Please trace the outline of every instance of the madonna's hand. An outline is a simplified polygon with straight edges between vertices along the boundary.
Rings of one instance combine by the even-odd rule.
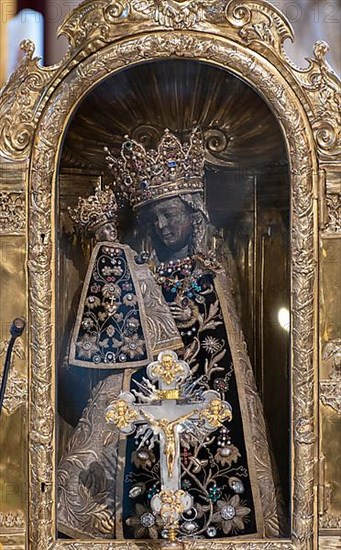
[[[175,320],[178,321],[186,322],[190,320],[192,316],[192,311],[190,307],[188,305],[185,309],[176,303],[174,302],[170,304],[170,310]]]

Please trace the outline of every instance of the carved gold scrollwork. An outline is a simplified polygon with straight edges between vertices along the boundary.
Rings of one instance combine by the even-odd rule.
[[[62,24],[59,30],[59,35],[66,35],[70,44],[70,53],[76,50],[87,42],[95,40],[99,43],[109,41],[116,33],[115,26],[127,19],[130,13],[130,2],[122,0],[99,0],[95,2],[84,2],[69,14]]]
[[[325,230],[329,233],[336,234],[341,233],[341,193],[327,193],[325,198],[328,215],[328,219]]]
[[[251,542],[249,543],[245,542],[241,547],[238,543],[229,542],[225,542],[221,544],[207,540],[205,541],[200,540],[196,541],[192,541],[186,542],[185,550],[240,550],[238,549],[246,550],[257,550],[257,545]],[[293,550],[294,548],[293,544],[287,541],[281,542],[267,541],[264,546],[260,547],[264,550]],[[302,550],[304,548],[302,545]]]
[[[84,550],[88,548],[92,550],[155,550],[155,545],[147,542],[140,543],[136,542],[121,542],[109,543],[101,542],[97,543],[93,541],[88,543],[84,542],[76,542],[68,544],[67,545],[68,550]],[[61,542],[56,542],[53,547],[54,550],[65,550],[65,543]],[[171,548],[174,550],[182,550],[182,548],[174,546]]]
[[[0,114],[3,120],[0,152],[8,158],[27,159],[33,129],[42,96],[42,91],[51,80],[69,61],[74,53],[87,44],[86,55],[98,49],[102,43],[124,35],[125,28],[121,23],[128,23],[134,31],[139,31],[141,23],[150,24],[165,28],[207,30],[207,25],[217,27],[224,34],[238,39],[256,49],[265,46],[274,51],[282,64],[288,68],[308,94],[314,118],[312,122],[318,147],[325,158],[334,158],[340,151],[340,107],[341,103],[338,78],[324,59],[329,46],[321,40],[315,44],[313,58],[308,69],[300,70],[289,60],[283,51],[283,41],[288,38],[293,39],[292,27],[278,9],[263,0],[254,0],[247,3],[236,0],[181,0],[99,0],[84,2],[69,14],[60,29],[60,34],[66,35],[71,46],[65,58],[60,64],[50,68],[41,68],[38,64],[38,59],[33,57],[35,47],[29,40],[24,41],[21,47],[27,54],[5,87],[0,100]]]
[[[19,528],[23,528],[25,525],[25,519],[23,513],[19,511],[15,511],[17,512],[0,513],[0,531],[5,530],[3,529]]]
[[[113,1],[106,7],[103,12],[105,20],[111,24],[115,24],[122,21],[129,15],[130,7],[128,2],[124,1]]]
[[[225,160],[220,153],[226,153],[233,138],[229,136],[227,132],[222,130],[218,128],[210,128],[204,132],[205,144],[205,158],[208,163],[212,163],[214,165],[229,166],[233,166],[233,162],[230,160]]]
[[[20,406],[26,402],[28,391],[28,386],[27,379],[19,375],[19,373],[15,370],[13,370],[9,377],[6,388],[6,395],[3,404],[4,411],[9,415],[12,415]]]
[[[322,354],[322,360],[326,363],[331,365],[331,370],[327,379],[320,381],[320,399],[323,405],[328,406],[335,410],[341,416],[341,394],[340,390],[341,382],[341,340],[334,340],[329,342],[324,346]]]
[[[83,542],[72,543],[67,545],[68,550],[84,550],[88,548],[92,550],[155,550],[155,545],[147,542],[140,543],[128,542],[124,543],[99,543],[91,542],[91,544],[87,545]],[[188,550],[237,550],[241,549],[246,550],[256,550],[257,546],[253,543],[246,543],[241,546],[234,543],[220,543],[208,541],[199,540],[194,542],[190,541],[186,542],[185,549]],[[266,550],[293,550],[293,544],[289,542],[267,542],[264,548]],[[183,550],[184,548],[183,544],[179,542],[180,543],[172,543],[168,550]],[[54,546],[54,550],[64,550],[66,545],[58,541]],[[167,546],[163,545],[166,550]]]
[[[326,464],[326,460],[323,454],[320,457],[320,473],[319,477],[320,481],[319,492],[319,530],[341,530],[341,516],[336,514],[331,513],[332,504],[333,498],[333,490],[332,483],[326,482],[325,474]]]
[[[0,233],[4,235],[7,234],[22,234],[25,230],[25,198],[24,193],[19,193],[3,191],[0,191]]]
[[[219,129],[212,129],[214,128],[208,130],[204,133],[206,149],[215,153],[224,151],[227,147],[229,142],[229,138],[226,133]]]
[[[315,135],[317,145],[322,159],[333,159],[338,160],[341,153],[341,100],[340,81],[326,60],[326,55],[329,50],[329,45],[323,41],[317,41],[313,48],[314,58],[309,59],[310,65],[307,70],[296,70],[296,74],[300,83],[307,93],[311,103],[313,113],[312,124]]]
[[[90,40],[108,41],[120,32],[119,28],[119,24],[127,20],[133,24],[143,19],[151,21],[157,25],[175,29],[188,29],[204,20],[209,14],[209,9],[214,7],[216,0],[126,0],[112,1],[101,0],[96,2],[83,3],[68,16],[60,28],[60,33],[68,37],[72,51],[76,50],[79,46]],[[95,24],[100,21],[100,25]]]
[[[199,23],[205,19],[206,13],[210,7],[217,3],[216,0],[141,0],[131,0],[131,4],[135,11],[147,15],[152,16],[155,22],[163,26],[176,29],[185,29],[192,28],[195,24]]]
[[[25,358],[25,349],[22,342],[19,338],[16,342],[13,350],[12,361],[10,372],[6,387],[5,398],[3,404],[3,409],[8,415],[12,415],[20,406],[26,402],[28,393],[28,384],[27,379],[18,373],[13,364],[16,356],[23,361]],[[4,341],[0,341],[0,358],[3,359],[7,351],[8,343]],[[0,376],[0,384],[1,380],[2,376]]]
[[[70,44],[70,51],[74,51],[87,42],[93,41],[106,42],[123,32],[119,24],[126,21],[133,26],[142,21],[149,22],[160,27],[178,30],[185,30],[202,27],[204,30],[206,24],[213,25],[221,24],[223,29],[227,22],[231,29],[236,29],[241,40],[248,44],[256,42],[264,44],[280,53],[283,42],[287,38],[293,39],[291,26],[281,12],[273,6],[262,0],[255,0],[246,4],[238,0],[115,0],[108,1],[98,0],[94,2],[83,3],[70,13],[60,28],[60,33],[68,37]]]
[[[326,166],[320,170],[319,179],[320,220],[320,225],[324,236],[337,237],[338,234],[341,235],[341,175],[340,168],[337,164],[329,167],[327,175]]]
[[[4,157],[19,160],[23,160],[27,158],[32,144],[32,138],[33,132],[36,126],[36,116],[42,92],[44,88],[50,80],[56,69],[47,68],[43,68],[38,65],[39,58],[33,56],[35,49],[34,44],[29,40],[25,40],[19,45],[26,54],[9,80],[3,89],[0,98],[0,116],[1,120],[0,143],[0,152]]]
[[[319,525],[320,529],[327,530],[331,529],[340,530],[341,528],[341,516],[338,516],[334,514],[324,514],[320,519]]]
[[[255,42],[259,42],[272,47],[280,53],[283,42],[287,38],[293,39],[293,32],[290,25],[281,12],[272,6],[271,7],[261,0],[257,0],[246,3],[239,0],[231,0],[227,5],[225,9],[225,15],[227,20],[233,27],[237,28],[240,38],[248,44]]]
[[[332,408],[341,416],[341,400],[340,389],[341,377],[339,381],[333,380],[322,380],[320,383],[320,399],[323,405],[328,406]]]

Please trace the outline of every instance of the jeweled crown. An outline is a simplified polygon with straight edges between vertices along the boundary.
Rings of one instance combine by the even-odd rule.
[[[126,141],[122,144],[120,157],[115,158],[108,148],[104,149],[109,167],[115,178],[115,192],[130,203],[133,208],[137,208],[152,201],[177,195],[203,191],[204,161],[204,142],[200,128],[195,128],[190,135],[189,142],[182,144],[178,138],[166,128],[157,149],[146,150],[142,144],[126,136]]]
[[[79,197],[77,208],[68,207],[69,215],[75,225],[78,225],[82,229],[88,231],[89,233],[93,233],[103,225],[106,223],[111,222],[116,223],[117,219],[117,213],[118,207],[115,195],[112,189],[107,186],[103,189],[99,186],[97,186],[94,194],[86,198]]]

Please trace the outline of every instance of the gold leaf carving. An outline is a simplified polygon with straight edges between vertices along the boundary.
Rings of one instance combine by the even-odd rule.
[[[265,542],[264,544],[252,542],[237,543],[222,541],[212,542],[208,540],[199,540],[195,541],[190,541],[173,543],[169,550],[255,550],[259,549],[266,550],[293,550],[295,546],[290,542]],[[126,542],[100,543],[82,541],[66,545],[69,550],[84,550],[88,548],[94,550],[155,550],[160,547],[154,543],[142,542]],[[53,546],[54,550],[61,550],[65,549],[65,544],[58,542]],[[165,550],[168,548],[164,545]]]
[[[12,358],[9,375],[7,382],[3,407],[4,411],[9,415],[12,415],[20,406],[26,402],[28,393],[28,384],[27,379],[18,373],[14,366],[15,356],[22,360],[25,360],[25,349],[21,340],[19,338],[14,345]],[[2,341],[0,343],[0,358],[4,358],[9,343]],[[2,376],[0,376],[0,384],[1,382]]]
[[[4,191],[0,191],[0,234],[22,234],[25,230],[25,198],[24,193],[17,193]]]
[[[84,550],[88,548],[92,550],[155,550],[155,544],[150,543],[146,542],[118,542],[120,541],[109,543],[105,542],[99,543],[92,541],[87,542],[84,541],[80,542],[75,542],[67,545],[68,550]],[[61,542],[56,542],[53,547],[54,550],[64,550],[66,545]],[[173,550],[182,550],[179,548],[173,547]]]
[[[298,81],[306,92],[309,99],[313,114],[312,123],[317,144],[322,160],[338,160],[341,152],[341,94],[340,81],[338,77],[326,60],[326,55],[329,49],[328,43],[322,41],[317,41],[313,48],[314,57],[308,60],[310,64],[307,70],[295,70]]]
[[[5,398],[3,404],[3,409],[8,415],[12,415],[20,406],[25,403],[27,398],[28,388],[27,379],[20,376],[16,370],[13,370],[10,374],[7,382]],[[0,381],[1,383],[1,376]]]
[[[340,416],[341,414],[341,399],[340,388],[341,376],[339,381],[331,380],[324,380],[320,382],[320,399],[323,405],[332,407]]]
[[[68,36],[71,51],[75,50],[90,40],[98,39],[99,42],[108,42],[116,33],[114,25],[126,20],[130,12],[130,6],[128,1],[120,0],[100,0],[93,2],[84,2],[69,14],[61,26],[58,34]]]
[[[223,6],[226,2],[214,0],[115,0],[109,1],[102,0],[95,2],[83,3],[70,14],[60,28],[60,33],[68,36],[72,51],[90,39],[96,38],[103,42],[107,42],[114,36],[121,33],[120,24],[128,20],[132,24],[145,20],[149,20],[156,25],[176,29],[188,29],[208,18],[212,18],[212,11],[218,12],[218,5]],[[101,25],[97,25],[97,21],[101,21]]]
[[[280,11],[273,6],[261,0],[254,0],[246,3],[239,0],[231,0],[227,5],[225,9],[225,15],[228,22],[234,27],[238,29],[238,35],[245,43],[250,44],[257,42],[272,47],[280,53],[284,40],[288,38],[293,39],[293,32],[289,23]]]
[[[15,511],[17,512],[0,513],[0,531],[4,529],[23,528],[25,527],[25,519],[23,513],[19,511]]]
[[[326,203],[328,215],[328,220],[325,229],[328,233],[332,233],[336,234],[341,233],[341,193],[326,193]]]
[[[315,433],[314,400],[315,384],[313,363],[314,325],[313,307],[316,266],[314,255],[312,172],[312,140],[302,108],[290,86],[269,63],[261,63],[258,55],[233,43],[198,33],[155,33],[111,44],[99,55],[89,57],[72,71],[53,95],[40,121],[36,147],[33,152],[30,190],[29,267],[31,346],[31,388],[30,463],[31,467],[30,502],[30,534],[32,549],[63,548],[63,543],[52,543],[53,522],[52,512],[54,497],[54,425],[55,417],[52,378],[52,301],[53,261],[51,213],[53,206],[51,199],[54,168],[57,161],[60,134],[71,110],[85,90],[115,70],[133,63],[172,56],[204,60],[229,67],[255,86],[266,98],[281,121],[287,140],[292,169],[292,228],[293,358],[292,377],[293,381],[294,457],[293,543],[264,541],[257,543],[257,547],[269,550],[312,547],[314,528],[314,471]],[[187,548],[218,550],[237,547],[232,542],[186,542]],[[90,548],[152,548],[148,543],[127,543],[89,543]],[[70,548],[83,550],[89,545],[82,543],[71,543]],[[245,541],[238,549],[256,548],[255,543]]]
[[[322,380],[320,382],[320,399],[323,405],[332,407],[341,416],[341,394],[340,390],[341,382],[341,340],[332,340],[324,346],[322,354],[322,360],[326,363],[331,363],[332,367],[328,379]]]
[[[319,525],[320,529],[333,529],[340,530],[341,528],[341,516],[338,516],[334,514],[324,514],[324,515],[320,517],[320,520]]]
[[[140,12],[153,18],[155,22],[163,26],[176,29],[186,29],[190,28],[204,20],[209,12],[209,8],[220,3],[215,0],[155,0],[131,0],[131,6],[136,12]]]
[[[313,58],[308,69],[301,70],[291,62],[283,51],[284,39],[294,39],[290,24],[277,8],[264,0],[251,0],[247,3],[236,0],[90,0],[82,3],[71,12],[60,28],[60,33],[67,36],[71,47],[60,64],[42,69],[38,64],[38,59],[33,57],[35,47],[28,39],[20,45],[27,54],[4,88],[0,100],[0,113],[2,120],[1,146],[0,151],[6,157],[21,160],[28,158],[31,136],[46,98],[46,87],[58,85],[57,75],[61,75],[78,54],[83,58],[97,51],[112,40],[158,28],[186,30],[192,29],[198,32],[205,32],[209,30],[263,52],[264,48],[275,53],[278,68],[283,67],[299,84],[307,96],[311,111],[314,116],[313,125],[319,150],[325,159],[335,158],[340,150],[340,86],[338,78],[324,59],[329,47],[325,42],[319,41],[315,45]],[[182,56],[188,55],[183,51]]]
[[[228,32],[239,37],[241,41],[250,44],[259,43],[267,46],[282,55],[282,44],[286,38],[293,38],[291,26],[284,16],[274,5],[262,0],[254,0],[247,3],[235,0],[111,0],[98,0],[83,3],[70,13],[60,28],[60,33],[68,37],[70,44],[70,53],[91,42],[91,51],[101,43],[108,42],[115,37],[122,36],[124,32],[124,23],[128,23],[138,31],[141,24],[178,30],[194,29],[199,30],[207,30],[207,26],[220,26],[224,33]]]
[[[39,58],[33,56],[35,48],[34,44],[29,40],[25,40],[19,45],[26,54],[18,66],[5,85],[0,96],[0,116],[1,120],[0,141],[0,154],[7,158],[18,160],[23,160],[27,158],[32,145],[32,137],[37,121],[36,117],[41,97],[41,93],[55,71],[55,69],[41,68],[38,64]]]

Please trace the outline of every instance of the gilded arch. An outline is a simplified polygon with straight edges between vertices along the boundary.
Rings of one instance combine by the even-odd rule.
[[[313,488],[311,476],[307,476],[307,463],[313,469],[314,455],[314,384],[312,372],[313,316],[313,291],[315,272],[314,245],[313,181],[315,161],[309,141],[313,137],[304,115],[286,92],[284,83],[272,68],[256,66],[256,56],[221,39],[176,33],[169,38],[159,33],[149,37],[143,37],[109,46],[102,52],[100,67],[97,53],[72,71],[51,98],[51,102],[42,115],[36,135],[37,146],[33,153],[31,171],[30,240],[34,247],[29,251],[31,300],[30,311],[37,312],[36,301],[43,295],[48,299],[52,292],[53,266],[49,265],[53,257],[53,240],[50,217],[53,213],[52,205],[48,199],[53,193],[53,184],[59,145],[62,133],[73,108],[77,105],[83,89],[87,90],[104,76],[129,63],[171,55],[185,51],[193,57],[228,66],[251,81],[272,103],[285,129],[292,167],[293,208],[292,235],[293,258],[299,258],[303,239],[307,252],[306,261],[301,266],[302,256],[293,266],[293,293],[295,297],[293,311],[294,340],[293,344],[294,362],[293,390],[294,394],[294,439],[296,463],[296,472],[302,469],[301,478],[310,480],[306,487],[294,483],[294,532],[298,533],[302,526],[301,506],[307,510],[313,506]],[[46,318],[32,316],[33,338],[33,347],[42,351],[32,354],[32,389],[39,398],[39,404],[32,400],[32,425],[45,427],[43,438],[49,443],[37,444],[37,438],[41,438],[35,429],[32,435],[35,441],[31,446],[31,463],[35,474],[34,464],[46,464],[51,475],[44,477],[45,490],[53,501],[53,471],[52,467],[54,411],[49,393],[53,377],[52,348],[47,342],[53,342],[53,336],[46,333],[46,323],[51,326],[53,322],[51,305],[46,300]],[[41,489],[38,474],[36,484],[32,484],[32,502],[41,495]],[[33,524],[41,530],[41,523],[37,517]]]
[[[69,36],[71,44],[68,54],[59,66],[43,69],[37,67],[30,44],[25,45],[27,56],[16,93],[10,98],[11,87],[5,89],[0,108],[6,107],[16,125],[14,129],[8,124],[3,127],[1,149],[5,156],[25,162],[30,156],[29,181],[27,188],[28,229],[28,277],[31,338],[30,365],[30,424],[29,428],[30,466],[30,542],[32,548],[62,548],[67,544],[54,541],[54,427],[55,417],[53,349],[53,287],[56,275],[54,269],[54,222],[55,181],[60,144],[67,124],[74,110],[85,93],[107,76],[126,66],[164,57],[197,59],[228,68],[258,90],[273,109],[284,131],[290,159],[292,194],[292,293],[293,339],[292,343],[293,375],[293,520],[291,541],[236,543],[229,543],[229,548],[313,548],[316,533],[314,460],[316,456],[316,397],[317,393],[316,354],[313,350],[316,339],[317,218],[318,170],[321,160],[326,163],[336,158],[337,138],[335,131],[336,112],[332,104],[326,118],[321,116],[316,97],[334,83],[324,59],[325,45],[317,45],[310,69],[304,72],[294,68],[282,54],[282,41],[291,34],[289,27],[276,10],[263,2],[251,2],[245,7],[234,1],[224,3],[224,24],[209,22],[208,8],[212,3],[207,0],[199,3],[186,2],[188,11],[184,12],[182,2],[163,2],[143,14],[136,2],[89,2],[77,9],[64,24],[63,32]],[[66,546],[73,548],[152,548],[150,543],[117,542],[109,543],[75,542]],[[186,548],[226,548],[225,542],[202,545],[199,541],[184,544]],[[134,38],[125,38],[127,20],[132,17],[131,28],[138,31]],[[29,105],[23,103],[24,85],[28,90]],[[89,19],[102,25],[88,25]],[[167,10],[171,5],[176,12]]]

